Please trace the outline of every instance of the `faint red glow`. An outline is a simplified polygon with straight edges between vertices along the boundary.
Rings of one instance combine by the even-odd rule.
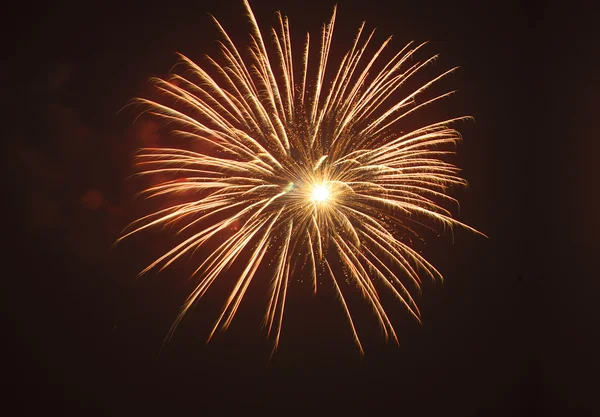
[[[106,202],[103,194],[100,191],[93,189],[88,190],[81,196],[80,201],[83,206],[90,210],[96,210],[102,206]]]

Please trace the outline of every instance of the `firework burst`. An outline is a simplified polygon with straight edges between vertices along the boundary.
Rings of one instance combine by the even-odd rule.
[[[452,152],[461,135],[448,125],[465,118],[445,120],[405,132],[400,129],[407,116],[452,93],[446,93],[418,103],[415,98],[454,69],[448,71],[397,98],[392,95],[437,57],[417,62],[414,55],[423,45],[408,45],[383,63],[381,56],[391,39],[375,47],[374,53],[366,53],[375,32],[366,33],[362,23],[350,48],[336,68],[328,67],[336,12],[322,30],[316,51],[307,34],[300,57],[293,55],[288,19],[278,14],[278,26],[271,31],[273,46],[269,52],[248,1],[243,1],[253,30],[247,55],[242,54],[216,19],[221,35],[222,63],[209,58],[210,73],[184,56],[180,56],[184,74],[175,74],[168,80],[153,80],[164,100],[177,102],[177,107],[142,98],[134,101],[171,126],[173,134],[212,146],[210,151],[194,151],[177,148],[143,148],[136,156],[142,175],[173,173],[185,177],[155,185],[143,192],[149,197],[191,192],[200,197],[184,203],[175,203],[136,221],[124,233],[121,239],[155,225],[179,224],[181,231],[191,228],[194,233],[143,270],[142,274],[156,267],[165,268],[177,259],[212,241],[214,248],[194,271],[200,281],[185,303],[170,332],[219,277],[235,263],[242,263],[242,269],[208,339],[220,328],[227,329],[251,283],[271,272],[270,293],[264,323],[278,348],[289,282],[294,273],[309,278],[316,293],[319,276],[330,277],[350,325],[357,346],[363,351],[345,295],[352,281],[372,307],[386,337],[399,341],[378,293],[383,289],[390,291],[418,321],[420,313],[411,293],[418,291],[421,276],[441,278],[439,273],[422,255],[401,240],[401,234],[419,235],[419,229],[461,227],[480,233],[453,218],[446,206],[457,202],[447,194],[449,187],[466,184],[456,167],[442,159]]]

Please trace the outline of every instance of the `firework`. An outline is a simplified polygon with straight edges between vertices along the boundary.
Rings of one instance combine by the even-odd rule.
[[[278,348],[289,282],[295,274],[308,277],[316,293],[320,276],[330,279],[349,321],[356,345],[362,348],[345,295],[355,285],[372,306],[386,338],[399,339],[379,297],[380,290],[390,291],[418,321],[420,313],[411,293],[418,291],[422,276],[441,279],[440,273],[423,257],[400,237],[404,234],[419,235],[422,229],[462,227],[480,233],[453,218],[447,206],[457,201],[448,195],[449,187],[466,184],[453,164],[444,161],[461,135],[449,125],[466,117],[445,120],[407,131],[400,130],[408,116],[452,92],[417,102],[416,98],[454,68],[395,98],[400,90],[406,90],[409,81],[437,57],[418,62],[414,56],[423,45],[409,44],[384,63],[381,57],[389,45],[389,38],[369,52],[375,32],[364,32],[364,22],[338,67],[332,68],[329,61],[336,11],[323,29],[316,48],[307,36],[300,56],[293,55],[288,19],[278,14],[278,26],[271,31],[272,45],[269,50],[248,2],[243,1],[252,27],[250,46],[246,54],[239,50],[216,19],[216,24],[222,36],[220,62],[208,57],[210,72],[181,55],[181,65],[186,71],[153,82],[165,101],[138,99],[134,101],[172,127],[172,133],[195,142],[210,144],[210,150],[199,151],[177,148],[143,148],[136,156],[141,175],[174,174],[183,178],[154,185],[143,192],[149,197],[193,193],[199,197],[175,204],[135,221],[120,239],[154,226],[177,224],[180,232],[189,228],[194,233],[147,267],[142,274],[156,267],[165,268],[179,258],[210,242],[214,248],[194,272],[199,282],[185,303],[172,328],[170,335],[184,315],[234,263],[243,266],[208,339],[220,328],[227,330],[251,282],[271,274],[271,285],[264,323]]]

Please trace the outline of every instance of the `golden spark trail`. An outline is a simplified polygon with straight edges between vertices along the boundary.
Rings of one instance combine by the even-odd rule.
[[[420,322],[420,314],[412,292],[420,292],[421,276],[442,279],[441,274],[411,246],[401,240],[404,235],[420,237],[421,230],[460,227],[479,234],[477,230],[453,218],[448,206],[459,204],[449,193],[451,186],[466,186],[457,167],[445,160],[462,136],[450,126],[469,117],[452,118],[405,131],[408,117],[453,94],[454,90],[429,98],[423,93],[456,69],[452,68],[412,88],[410,82],[436,59],[437,55],[420,62],[415,57],[425,44],[408,44],[388,60],[384,59],[392,38],[374,47],[375,30],[367,33],[362,22],[350,47],[337,67],[330,56],[337,10],[322,28],[319,43],[311,47],[308,33],[298,56],[293,53],[288,18],[277,13],[278,26],[264,36],[247,0],[243,1],[251,26],[250,46],[245,58],[218,21],[214,20],[222,36],[220,60],[208,57],[208,68],[202,68],[181,54],[179,68],[186,69],[167,80],[152,79],[162,98],[158,101],[137,98],[134,102],[169,126],[175,136],[211,146],[209,150],[195,152],[177,148],[142,148],[135,156],[140,175],[166,174],[184,177],[155,185],[140,193],[148,197],[187,195],[191,201],[174,203],[132,223],[119,240],[154,226],[178,226],[177,235],[191,234],[141,272],[164,267],[210,242],[214,247],[193,273],[200,279],[183,306],[171,330],[169,338],[185,314],[233,264],[241,264],[241,270],[208,338],[230,326],[250,285],[270,272],[270,295],[263,323],[278,347],[290,281],[295,274],[307,275],[316,294],[318,276],[330,277],[360,351],[364,352],[352,314],[347,292],[355,286],[370,305],[386,339],[399,340],[379,291],[389,291]]]

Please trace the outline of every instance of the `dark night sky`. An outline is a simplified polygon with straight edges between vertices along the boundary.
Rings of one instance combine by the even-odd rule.
[[[8,321],[4,391],[17,416],[51,411],[61,415],[168,415],[185,412],[200,415],[226,415],[237,412],[290,415],[303,410],[316,415],[499,416],[593,415],[596,341],[597,256],[594,245],[599,232],[597,171],[591,159],[598,155],[598,128],[591,125],[598,92],[598,27],[591,7],[571,1],[567,7],[540,0],[505,2],[425,2],[340,0],[334,45],[344,48],[362,20],[378,28],[379,40],[393,34],[395,50],[411,40],[431,40],[427,53],[440,52],[439,71],[459,64],[462,68],[445,85],[460,92],[440,107],[475,117],[476,122],[464,125],[458,160],[471,187],[456,194],[462,203],[459,219],[491,236],[488,240],[460,231],[455,240],[433,237],[424,252],[445,276],[444,285],[425,283],[420,302],[424,326],[420,326],[399,309],[394,314],[401,345],[384,344],[369,311],[359,317],[366,353],[361,359],[339,305],[327,290],[313,298],[298,284],[290,297],[279,350],[269,362],[270,345],[259,328],[263,305],[260,290],[255,291],[233,327],[206,345],[204,340],[222,299],[208,299],[191,312],[159,356],[162,340],[193,282],[186,281],[186,265],[136,280],[135,275],[172,242],[167,234],[151,233],[110,248],[122,227],[139,213],[139,204],[129,201],[136,185],[124,179],[131,171],[130,155],[146,134],[133,124],[133,112],[116,113],[133,97],[150,93],[148,77],[166,75],[180,52],[201,63],[204,54],[215,55],[217,31],[206,14],[213,13],[236,40],[245,42],[248,28],[240,1],[142,2],[118,6],[104,2],[80,2],[32,10],[24,3],[7,12],[15,28],[3,37],[9,59],[0,67],[7,120],[8,189],[15,192],[7,204],[18,213],[7,229],[18,233],[2,285]],[[276,9],[289,16],[297,40],[308,29],[314,35],[331,13],[333,1],[254,1],[252,5],[263,29],[273,24]]]

